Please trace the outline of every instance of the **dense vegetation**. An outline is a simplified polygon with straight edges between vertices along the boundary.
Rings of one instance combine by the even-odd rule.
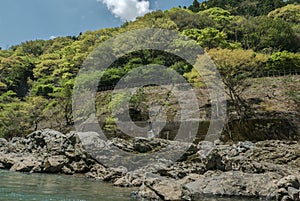
[[[28,41],[5,50],[0,50],[0,136],[9,138],[26,134],[34,130],[49,127],[63,131],[70,129],[73,123],[72,114],[72,91],[75,78],[83,62],[92,51],[104,41],[118,34],[131,30],[148,27],[154,27],[174,30],[197,41],[212,57],[220,71],[228,88],[243,84],[244,77],[240,76],[243,72],[247,72],[244,76],[249,76],[254,72],[273,69],[278,70],[300,69],[300,5],[298,0],[259,0],[255,1],[247,0],[210,0],[200,3],[196,0],[189,8],[175,8],[165,11],[156,11],[139,18],[135,21],[126,23],[118,28],[103,29],[95,31],[88,31],[77,36],[60,37],[50,40],[44,40]],[[100,84],[105,86],[114,84],[130,70],[141,65],[156,63],[168,66],[176,70],[186,77],[190,82],[199,82],[195,71],[180,59],[175,57],[170,60],[170,56],[156,51],[143,51],[133,53],[115,63],[103,76]],[[229,94],[241,105],[239,93],[231,90]],[[245,112],[245,108],[238,107],[237,111],[241,113]]]

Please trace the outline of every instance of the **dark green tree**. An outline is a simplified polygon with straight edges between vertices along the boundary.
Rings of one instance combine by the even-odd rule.
[[[199,4],[198,0],[194,0],[191,6],[188,7],[188,9],[195,13],[196,13],[200,11],[200,2]]]

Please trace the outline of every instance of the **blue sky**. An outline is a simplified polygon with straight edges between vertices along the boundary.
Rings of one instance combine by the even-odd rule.
[[[0,47],[5,49],[12,45],[20,43],[27,40],[44,39],[48,39],[52,37],[59,36],[76,35],[87,30],[96,30],[102,28],[120,26],[124,20],[128,20],[132,19],[133,15],[140,15],[149,11],[158,9],[165,10],[174,7],[178,7],[178,5],[187,6],[191,4],[194,0],[108,0],[1,0],[0,13]]]

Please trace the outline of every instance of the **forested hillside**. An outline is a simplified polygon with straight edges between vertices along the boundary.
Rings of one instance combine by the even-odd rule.
[[[136,21],[124,23],[121,27],[104,29],[93,31],[87,31],[76,36],[59,37],[51,40],[43,40],[29,41],[11,47],[7,50],[0,50],[0,137],[10,138],[16,136],[21,136],[42,128],[51,128],[66,131],[70,130],[73,124],[72,111],[72,92],[75,78],[82,64],[89,54],[104,41],[126,31],[148,27],[170,29],[193,39],[206,50],[215,62],[224,80],[227,87],[244,79],[235,75],[240,74],[250,77],[252,72],[276,70],[283,71],[287,70],[300,71],[300,0],[259,0],[255,1],[247,0],[210,0],[200,3],[196,1],[188,8],[175,8],[165,11],[155,11],[142,17],[138,17]],[[112,86],[124,75],[132,69],[141,65],[156,63],[167,66],[177,71],[196,86],[199,81],[195,71],[188,65],[178,58],[166,59],[170,56],[156,51],[143,51],[130,54],[127,58],[115,63],[109,68],[100,82],[102,86]],[[296,100],[300,99],[299,91],[293,94]]]

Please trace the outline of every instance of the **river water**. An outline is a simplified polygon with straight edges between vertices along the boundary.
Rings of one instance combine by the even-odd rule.
[[[130,189],[114,187],[110,184],[95,181],[81,177],[61,175],[33,174],[27,174],[4,171],[0,171],[0,201],[17,201],[21,200],[28,201],[130,201],[130,194],[133,189]]]
[[[37,174],[29,174],[12,172],[0,170],[0,201],[137,201],[137,199],[131,198],[130,193],[136,189],[124,188],[119,188],[107,183],[99,182],[94,181],[81,176],[81,177],[61,175]],[[204,197],[196,200],[207,201],[258,201],[257,199],[225,198],[212,198]]]

